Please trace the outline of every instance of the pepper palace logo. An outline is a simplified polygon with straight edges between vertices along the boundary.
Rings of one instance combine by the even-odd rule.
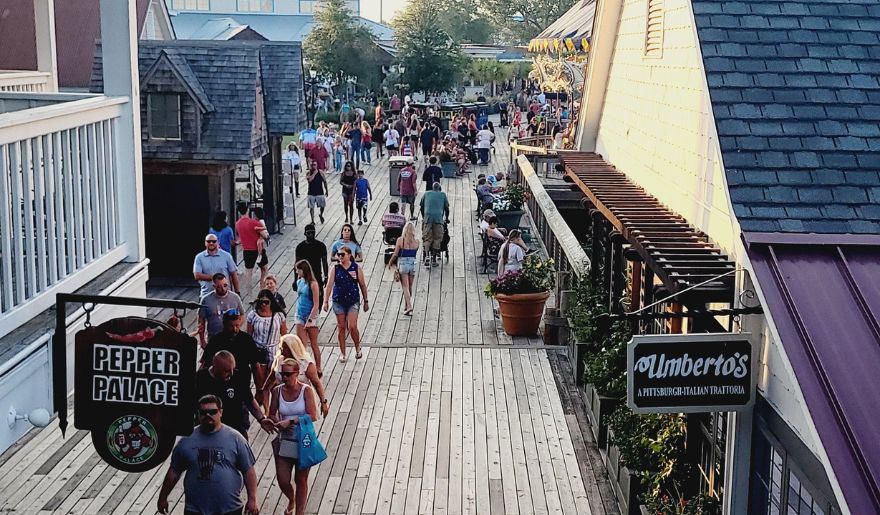
[[[122,463],[133,465],[145,462],[153,456],[158,446],[158,435],[154,426],[145,418],[135,415],[128,415],[116,419],[109,427],[107,433],[107,446],[113,456]]]

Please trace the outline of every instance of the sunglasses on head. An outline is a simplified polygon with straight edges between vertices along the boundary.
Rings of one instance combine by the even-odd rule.
[[[209,415],[213,416],[217,414],[220,410],[215,408],[213,409],[199,409],[199,411],[200,415],[204,416],[205,415]]]

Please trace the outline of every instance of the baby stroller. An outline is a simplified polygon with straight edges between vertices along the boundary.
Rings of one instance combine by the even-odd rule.
[[[447,220],[444,224],[444,230],[443,237],[441,241],[441,245],[439,251],[439,253],[445,254],[446,261],[449,262],[449,251],[448,246],[451,238],[448,229],[449,223]]]
[[[384,253],[384,262],[387,266],[393,254],[397,239],[401,237],[403,228],[401,227],[388,227],[383,230],[383,241],[386,246]]]

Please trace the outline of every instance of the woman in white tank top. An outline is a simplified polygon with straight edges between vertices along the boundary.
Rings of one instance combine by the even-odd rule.
[[[313,420],[317,420],[318,411],[314,396],[311,392],[311,386],[300,382],[300,363],[294,359],[285,359],[282,363],[280,372],[283,384],[273,389],[269,417],[275,422],[275,426],[279,431],[279,437],[272,442],[275,457],[276,475],[280,488],[289,501],[284,515],[299,514],[304,514],[308,494],[307,490],[309,469],[301,469],[297,467],[297,459],[280,456],[281,440],[295,438],[294,428],[298,425],[300,416],[308,415]]]

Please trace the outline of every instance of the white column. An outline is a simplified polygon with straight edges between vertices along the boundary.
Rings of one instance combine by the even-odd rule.
[[[51,74],[47,81],[46,90],[50,92],[57,92],[58,88],[55,21],[54,0],[33,0],[34,10],[37,63],[37,70]]]
[[[119,214],[119,232],[121,239],[128,247],[127,261],[139,261],[145,258],[145,249],[143,225],[143,196],[140,107],[138,61],[138,40],[136,26],[136,0],[100,0],[100,7],[104,94],[110,96],[126,96],[131,100],[125,106],[116,128],[115,149]]]
[[[602,111],[614,49],[616,41],[622,2],[618,0],[600,0],[596,5],[595,21],[590,43],[587,70],[585,77],[585,85],[580,107],[578,131],[579,139],[578,149],[582,151],[595,151]]]
[[[749,487],[751,456],[751,449],[753,426],[753,408],[741,411],[729,413],[727,427],[727,445],[725,451],[725,465],[723,513],[727,515],[732,514],[747,513],[749,505]],[[754,367],[752,373],[757,373]]]

